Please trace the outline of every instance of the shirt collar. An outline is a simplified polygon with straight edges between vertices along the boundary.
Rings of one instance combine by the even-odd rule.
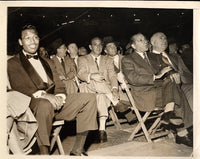
[[[100,59],[101,55],[100,55],[97,57],[95,57],[95,56],[91,54],[91,55],[95,61],[95,58],[97,58],[98,62]]]
[[[37,51],[35,54],[30,54],[26,52],[23,50],[22,51],[25,56],[28,55],[34,56],[37,55]]]
[[[161,52],[155,50],[151,51],[156,54],[161,54]]]

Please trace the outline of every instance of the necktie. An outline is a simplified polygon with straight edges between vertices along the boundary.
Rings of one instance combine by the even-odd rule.
[[[38,59],[38,55],[36,55],[32,56],[27,54],[26,56],[28,60],[29,59],[33,58],[37,60]]]
[[[61,58],[61,64],[64,70],[65,70],[65,64],[63,58]]]
[[[97,58],[95,58],[95,62],[98,70],[99,70],[98,61],[97,63]]]
[[[162,58],[163,62],[169,66],[171,65],[167,57],[166,57],[161,54],[162,56]]]
[[[146,53],[143,53],[144,59],[148,65],[149,64],[150,64],[148,59]]]

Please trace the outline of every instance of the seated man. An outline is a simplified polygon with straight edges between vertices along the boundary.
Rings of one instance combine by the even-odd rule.
[[[42,58],[38,58],[37,53],[38,48],[39,44],[39,40],[38,33],[35,27],[31,25],[27,25],[22,28],[21,32],[21,36],[19,39],[19,43],[23,48],[21,52],[12,58],[8,60],[8,74],[11,86],[15,90],[31,97],[31,101],[29,106],[36,118],[38,122],[38,129],[36,133],[37,142],[40,150],[40,154],[49,154],[50,138],[52,126],[53,119],[60,120],[66,120],[68,121],[76,119],[77,130],[77,134],[75,143],[71,152],[71,155],[75,155],[79,156],[83,153],[83,149],[87,134],[89,130],[97,130],[96,114],[97,115],[96,103],[96,99],[94,95],[85,93],[65,95],[65,89],[63,84],[60,80],[58,74],[53,66],[50,67]]]
[[[180,125],[183,119],[185,127],[184,131],[186,127],[192,126],[192,114],[187,103],[182,103],[182,92],[177,87],[175,82],[171,80],[170,76],[168,75],[172,69],[171,67],[165,65],[161,57],[155,55],[151,53],[147,54],[146,52],[148,49],[148,43],[145,37],[140,33],[139,33],[132,36],[131,41],[131,45],[135,51],[131,54],[127,56],[122,59],[122,69],[127,81],[131,86],[131,92],[136,103],[137,108],[141,111],[153,111],[156,107],[160,107],[164,109],[163,123],[167,124]],[[181,142],[189,146],[193,146],[191,140],[187,137],[182,140],[177,136],[176,141],[177,143]],[[160,44],[161,49],[166,47],[167,43]]]
[[[75,80],[76,72],[76,68],[75,64],[72,59],[68,56],[66,56],[66,53],[67,49],[62,39],[57,39],[52,43],[52,47],[53,47],[56,54],[52,59],[55,66],[57,72],[58,72],[60,80],[65,84],[65,86],[66,94],[70,94],[77,93],[78,91],[78,87]]]
[[[102,40],[98,37],[96,37],[91,40],[91,44],[89,46],[90,50],[91,48],[91,53],[87,55],[79,57],[78,60],[78,72],[77,76],[82,82],[79,87],[81,93],[82,92],[86,92],[95,93],[97,98],[97,106],[99,118],[99,142],[106,142],[107,140],[107,135],[105,129],[105,124],[108,117],[108,106],[109,108],[111,101],[114,106],[123,106],[123,104],[118,100],[119,96],[118,91],[118,85],[117,76],[114,70],[113,60],[109,58],[106,56],[101,55],[102,49],[103,49]]]
[[[123,84],[125,81],[122,71],[121,66],[121,61],[123,56],[120,54],[118,54],[117,47],[117,43],[112,37],[108,36],[109,37],[104,37],[103,41],[104,43],[104,51],[107,55],[107,56],[113,60],[115,73],[117,74],[117,77],[119,84]],[[117,107],[114,107],[116,111],[117,111],[123,114],[126,118],[129,123],[133,122],[136,118],[136,117],[132,110],[124,107],[118,107],[119,110],[117,110]],[[124,93],[121,87],[119,87],[119,88],[119,96],[120,100],[129,102],[128,96],[127,95],[125,91]]]

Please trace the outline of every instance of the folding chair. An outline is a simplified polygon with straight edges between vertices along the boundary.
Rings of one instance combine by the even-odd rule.
[[[58,149],[60,154],[63,155],[65,155],[64,148],[63,150],[62,142],[61,142],[59,134],[61,130],[63,125],[64,125],[64,120],[59,120],[61,121],[54,121],[53,124],[53,130],[51,142],[50,146],[50,150],[51,152],[55,144],[56,141],[57,143]]]
[[[115,112],[115,111],[112,105],[108,108],[109,114],[110,116],[113,122],[113,123],[115,126],[117,130],[122,130],[122,128],[120,124],[119,120],[116,113]]]
[[[162,116],[164,112],[159,113],[153,116],[149,116],[153,113],[152,112],[158,111],[157,112],[159,111],[155,109],[154,111],[149,112],[145,112],[144,116],[142,118],[141,115],[135,104],[134,100],[130,91],[129,88],[125,82],[126,81],[123,81],[122,86],[125,90],[132,106],[131,109],[135,111],[136,116],[139,122],[138,124],[128,139],[130,141],[134,139],[134,137],[141,136],[141,135],[145,135],[145,137],[148,142],[152,142],[152,139],[155,138],[162,136],[168,135],[170,133],[167,131],[163,133],[160,133],[159,136],[155,135],[155,134],[158,130],[161,124],[161,116]],[[153,119],[156,118],[152,125],[151,126],[147,131],[147,129],[144,123],[145,123],[145,121],[149,119]],[[139,134],[136,134],[142,129],[143,132]]]
[[[117,130],[122,130],[122,127],[121,126],[118,118],[112,105],[108,108],[108,110],[109,114],[113,122],[113,123],[115,126]],[[75,81],[78,87],[80,86],[80,83],[77,77],[75,75]]]

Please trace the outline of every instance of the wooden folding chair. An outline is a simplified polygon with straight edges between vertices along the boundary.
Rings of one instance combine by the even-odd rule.
[[[63,150],[62,142],[61,142],[59,134],[61,130],[63,125],[64,125],[64,120],[59,120],[61,121],[54,121],[53,124],[53,130],[51,142],[50,146],[50,150],[51,152],[55,144],[56,141],[57,143],[58,149],[60,154],[63,155],[65,155],[64,148]]]
[[[159,135],[154,134],[159,130],[158,128],[160,127],[161,123],[161,116],[162,116],[164,112],[163,111],[155,115],[151,116],[152,112],[158,112],[158,110],[156,110],[149,112],[145,112],[144,116],[142,118],[141,115],[135,104],[134,100],[128,86],[127,85],[124,80],[124,82],[121,84],[124,86],[122,86],[125,90],[132,106],[131,109],[135,111],[136,116],[139,122],[138,124],[128,139],[130,141],[134,139],[134,137],[135,137],[139,136],[144,135],[146,139],[148,142],[152,142],[153,137],[154,138],[157,138],[161,136],[164,136],[170,133],[167,131],[163,133],[159,133]],[[152,125],[147,131],[147,129],[144,123],[145,123],[146,119],[147,120],[149,119],[155,119],[155,120]],[[137,133],[141,130],[142,128],[142,133]]]
[[[115,112],[115,111],[112,105],[108,108],[109,114],[110,116],[113,122],[113,123],[115,126],[117,130],[122,130],[122,128],[116,113]]]

